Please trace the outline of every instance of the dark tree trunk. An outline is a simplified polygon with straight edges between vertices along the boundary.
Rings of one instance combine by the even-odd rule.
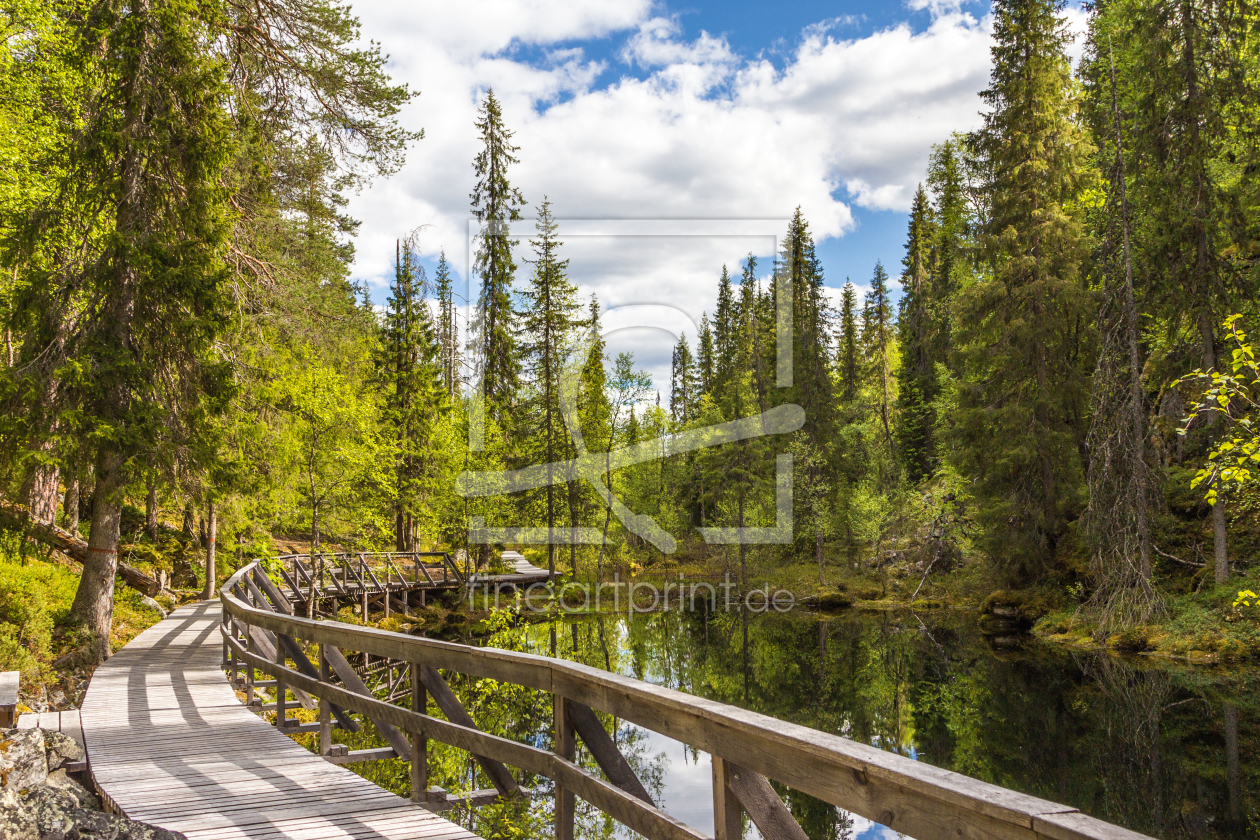
[[[55,524],[59,491],[59,468],[53,464],[38,463],[27,481],[24,490],[25,500],[32,519],[40,524],[49,525]],[[41,449],[50,450],[51,444],[41,445]]]
[[[71,611],[72,618],[86,627],[92,634],[92,654],[96,662],[104,661],[110,654],[110,638],[120,537],[123,456],[119,453],[107,450],[98,457],[87,557]]]

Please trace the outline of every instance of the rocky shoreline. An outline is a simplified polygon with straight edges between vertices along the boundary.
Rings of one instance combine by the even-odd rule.
[[[104,812],[99,798],[67,773],[66,764],[84,759],[83,749],[68,735],[39,729],[10,729],[0,733],[0,840],[184,840],[184,835]]]

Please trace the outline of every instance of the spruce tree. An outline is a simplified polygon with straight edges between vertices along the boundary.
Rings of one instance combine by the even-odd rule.
[[[815,440],[829,438],[833,419],[833,392],[830,368],[831,314],[827,305],[822,267],[817,257],[807,221],[798,206],[791,220],[783,244],[780,263],[775,274],[775,295],[779,294],[783,282],[789,282],[792,290],[793,359],[791,401],[801,406],[805,412],[804,434]]]
[[[546,488],[546,522],[550,532],[554,532],[557,520],[557,497],[553,471],[555,462],[572,458],[573,447],[561,413],[560,389],[566,351],[581,321],[577,291],[566,275],[568,261],[560,259],[556,223],[545,198],[538,210],[537,236],[529,242],[534,250],[533,271],[522,296],[526,304],[521,319],[523,348],[532,391],[530,429],[533,433],[533,461],[547,464],[549,482]],[[555,537],[548,541],[548,568],[553,580],[555,576]]]
[[[700,394],[711,394],[714,385],[715,367],[715,350],[713,334],[707,314],[703,312],[700,324],[696,355],[697,373],[699,380]]]
[[[738,341],[738,304],[735,298],[727,266],[723,265],[719,283],[717,302],[713,325],[715,351],[714,384],[715,388],[730,379],[734,372]]]
[[[972,144],[983,162],[986,180],[982,187],[986,216],[980,239],[988,276],[964,292],[957,316],[958,339],[965,367],[956,426],[964,470],[974,478],[991,557],[1019,573],[1044,571],[1053,556],[1083,477],[1081,459],[1088,384],[1087,347],[1091,300],[1082,279],[1082,263],[1089,249],[1079,210],[1093,149],[1076,121],[1071,72],[1065,49],[1070,37],[1057,0],[1001,0],[994,5],[995,24],[991,84],[981,95],[989,110]]]
[[[515,154],[520,148],[511,143],[513,133],[504,125],[500,104],[490,89],[481,106],[476,124],[483,146],[474,162],[474,170],[478,180],[471,195],[472,213],[480,224],[473,268],[481,281],[473,327],[480,367],[480,383],[486,415],[505,429],[511,426],[510,414],[519,386],[521,359],[513,328],[512,296],[516,265],[511,251],[517,241],[510,239],[510,223],[519,220],[524,199],[519,189],[512,187],[508,179],[509,167],[519,162]]]
[[[698,396],[698,378],[693,356],[685,334],[680,335],[679,339],[673,350],[671,364],[670,413],[675,425],[680,426],[686,424],[692,419]]]
[[[442,377],[440,343],[426,299],[427,285],[424,270],[417,260],[413,240],[397,245],[395,272],[382,321],[376,364],[378,378],[384,387],[384,421],[394,441],[395,460],[392,491],[394,506],[395,551],[415,551],[418,522],[426,505],[426,477],[432,474],[430,462],[436,443],[436,421],[446,411],[447,397]]]
[[[891,432],[893,387],[892,359],[895,327],[887,282],[888,276],[881,262],[877,261],[872,278],[871,291],[867,293],[863,312],[862,343],[870,381],[875,393],[876,408],[883,436],[889,452],[893,452],[893,441]]]
[[[1133,232],[1132,253],[1137,296],[1162,329],[1156,339],[1169,350],[1155,371],[1161,386],[1196,367],[1206,370],[1221,368],[1219,326],[1224,316],[1256,298],[1260,276],[1254,269],[1255,227],[1247,212],[1260,161],[1254,142],[1238,139],[1252,136],[1256,119],[1257,88],[1254,53],[1255,13],[1230,0],[1203,0],[1199,2],[1102,4],[1091,23],[1092,60],[1084,67],[1089,93],[1087,114],[1098,138],[1115,138],[1110,103],[1110,46],[1115,48],[1118,108],[1127,116],[1125,170],[1132,183]],[[1224,582],[1229,575],[1225,494],[1217,494],[1211,510],[1215,581]],[[1202,434],[1191,435],[1189,444],[1207,449],[1220,424],[1213,412]]]
[[[902,282],[903,294],[899,305],[898,330],[901,361],[897,379],[897,434],[899,455],[911,481],[916,483],[931,475],[935,462],[935,448],[933,438],[935,415],[932,404],[939,390],[935,370],[938,323],[935,317],[938,311],[932,248],[935,236],[935,223],[926,192],[921,184],[916,191],[911,210]]]
[[[842,292],[842,305],[840,317],[840,330],[838,344],[837,363],[842,401],[849,403],[856,399],[860,382],[858,345],[859,339],[856,308],[857,302],[856,288],[847,280]]]
[[[449,265],[443,250],[440,254],[434,277],[434,291],[438,306],[438,342],[440,350],[442,378],[449,401],[454,402],[460,390],[461,374],[461,357],[459,349],[458,309],[455,305],[453,283]]]

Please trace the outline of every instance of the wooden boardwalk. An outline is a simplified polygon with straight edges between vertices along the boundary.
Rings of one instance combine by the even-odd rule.
[[[468,831],[312,754],[241,705],[221,666],[220,603],[216,601],[183,607],[139,636],[95,671],[82,705],[81,721],[91,774],[108,805],[125,816],[186,834],[192,840],[341,840],[476,840]]]

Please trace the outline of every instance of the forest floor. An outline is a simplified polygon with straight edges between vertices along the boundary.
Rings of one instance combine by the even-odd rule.
[[[26,711],[38,712],[76,707],[92,670],[85,664],[89,638],[67,621],[80,578],[81,567],[56,552],[47,552],[42,545],[23,541],[19,534],[0,531],[0,671],[21,671],[21,699]],[[120,584],[116,591],[111,647],[116,650],[163,617],[161,613],[144,603],[142,593]],[[168,598],[160,602],[164,610],[174,606]]]

